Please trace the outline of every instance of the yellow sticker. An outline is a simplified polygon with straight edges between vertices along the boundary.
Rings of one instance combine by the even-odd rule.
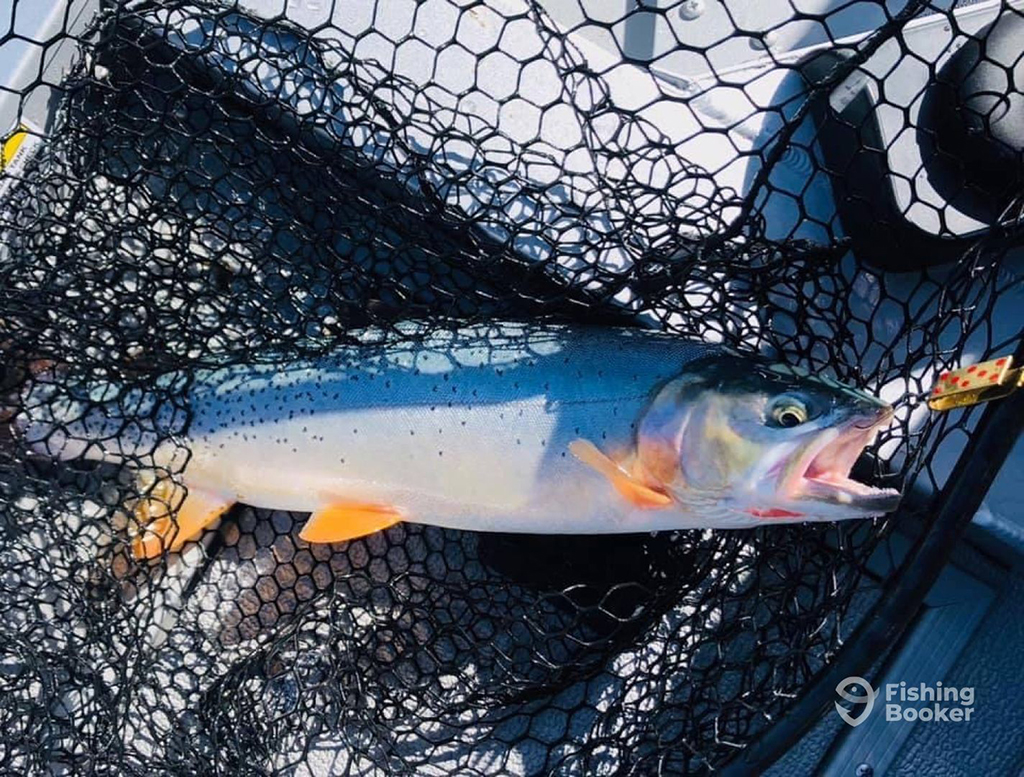
[[[9,135],[3,140],[2,151],[2,163],[0,163],[0,171],[6,170],[15,157],[29,133],[27,129],[23,125],[19,125],[18,129]]]

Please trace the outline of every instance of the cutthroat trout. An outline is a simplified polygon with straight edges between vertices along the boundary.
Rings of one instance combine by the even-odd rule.
[[[898,491],[871,487],[849,477],[854,462],[892,417],[891,406],[857,389],[768,360],[653,332],[579,327],[494,324],[433,333],[401,344],[347,344],[316,360],[236,365],[190,373],[186,398],[187,422],[172,444],[167,439],[173,413],[140,392],[109,399],[109,387],[64,388],[38,377],[25,392],[13,422],[33,451],[58,459],[92,458],[138,467],[142,456],[155,472],[171,468],[174,451],[189,450],[177,491],[158,482],[133,508],[143,528],[132,545],[140,558],[177,550],[238,501],[263,508],[311,512],[299,536],[313,543],[358,538],[403,520],[468,530],[551,534],[626,533],[701,527],[737,528],[766,523],[838,520],[881,515],[897,506]],[[154,506],[155,494],[168,503],[162,513]]]

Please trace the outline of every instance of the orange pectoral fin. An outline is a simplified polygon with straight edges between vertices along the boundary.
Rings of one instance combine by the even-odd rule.
[[[334,502],[323,507],[312,514],[299,534],[300,538],[310,543],[327,543],[340,542],[355,539],[375,533],[402,521],[404,517],[402,512],[394,506],[383,504],[347,502]]]
[[[569,444],[569,450],[575,457],[607,478],[618,492],[628,501],[637,507],[645,509],[659,509],[668,506],[672,501],[670,496],[639,481],[602,452],[590,440],[578,439]]]
[[[134,511],[137,519],[143,526],[140,534],[133,540],[132,547],[134,556],[139,559],[153,559],[167,552],[177,552],[187,542],[197,536],[232,506],[235,500],[195,489],[190,489],[179,506],[174,510],[173,489],[160,482],[150,495],[139,500]]]

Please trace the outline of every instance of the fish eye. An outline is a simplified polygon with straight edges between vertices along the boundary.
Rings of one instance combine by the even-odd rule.
[[[792,428],[806,422],[809,418],[808,408],[804,402],[797,398],[789,396],[778,397],[772,405],[767,416],[770,425],[785,428]]]

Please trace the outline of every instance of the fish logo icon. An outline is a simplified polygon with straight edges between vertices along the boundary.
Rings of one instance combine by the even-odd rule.
[[[858,676],[851,676],[840,681],[836,688],[838,695],[848,702],[855,704],[865,704],[863,714],[858,716],[852,715],[839,701],[835,702],[836,711],[845,722],[851,726],[855,727],[866,720],[872,711],[877,694],[868,681]],[[856,695],[846,690],[852,686],[860,691]]]

